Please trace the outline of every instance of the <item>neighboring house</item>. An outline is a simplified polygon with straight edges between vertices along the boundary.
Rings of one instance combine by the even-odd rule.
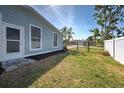
[[[85,40],[80,40],[76,39],[78,40],[74,39],[76,40],[72,40],[68,42],[68,45],[77,45],[78,42],[79,45],[83,45],[83,41]]]
[[[8,60],[13,59],[24,57],[26,57],[34,55],[46,53],[61,50],[63,50],[63,38],[61,32],[50,23],[42,16],[35,10],[32,7],[28,6],[0,6],[0,61]]]

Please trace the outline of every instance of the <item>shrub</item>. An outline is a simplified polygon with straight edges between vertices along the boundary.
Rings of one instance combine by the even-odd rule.
[[[67,51],[68,51],[67,47],[64,47],[64,50]]]
[[[2,67],[2,63],[0,61],[0,76],[4,70]]]
[[[110,56],[110,53],[108,51],[104,51],[103,50],[102,55],[106,56]]]
[[[69,50],[69,52],[68,53],[72,55],[76,55],[80,53],[81,52],[77,52],[76,50]]]

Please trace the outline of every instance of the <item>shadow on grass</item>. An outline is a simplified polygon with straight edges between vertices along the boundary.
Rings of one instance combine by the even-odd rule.
[[[3,88],[1,87],[8,88],[23,88],[30,87],[30,85],[39,78],[40,78],[48,71],[57,65],[67,56],[69,55],[66,53],[61,53],[59,54],[48,57],[36,62],[36,63],[25,65],[26,66],[21,66],[17,69],[13,71],[7,72],[5,72],[1,75],[0,80],[0,87]]]

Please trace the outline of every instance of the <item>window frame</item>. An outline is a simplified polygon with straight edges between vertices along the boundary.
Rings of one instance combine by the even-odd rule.
[[[29,43],[30,47],[30,51],[37,50],[42,50],[42,27],[37,26],[32,24],[30,24],[29,29],[29,35],[30,39],[29,37],[30,45]],[[32,41],[31,32],[31,28],[32,26],[40,29],[40,36],[41,34],[40,39],[40,48],[32,48],[32,43],[31,45]]]
[[[53,48],[58,48],[58,34],[57,32],[53,32]],[[56,34],[57,36],[57,46],[54,46],[54,34]]]
[[[6,52],[7,54],[18,53],[21,51],[20,49],[21,37],[20,38],[21,34],[21,30],[16,27],[6,26]],[[17,39],[8,39],[7,36],[7,28],[10,28],[19,30],[19,40]],[[13,52],[8,52],[7,49],[8,51],[7,47],[8,49],[7,42],[19,42],[19,51]]]

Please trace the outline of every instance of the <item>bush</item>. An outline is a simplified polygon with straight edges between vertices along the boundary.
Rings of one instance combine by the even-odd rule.
[[[106,56],[110,56],[110,53],[108,51],[104,51],[103,50],[102,55]]]
[[[4,70],[2,67],[2,63],[0,61],[0,76]]]
[[[64,51],[68,51],[67,47],[64,47]]]
[[[76,50],[69,50],[69,52],[68,53],[72,55],[75,55],[81,53],[76,51]]]

